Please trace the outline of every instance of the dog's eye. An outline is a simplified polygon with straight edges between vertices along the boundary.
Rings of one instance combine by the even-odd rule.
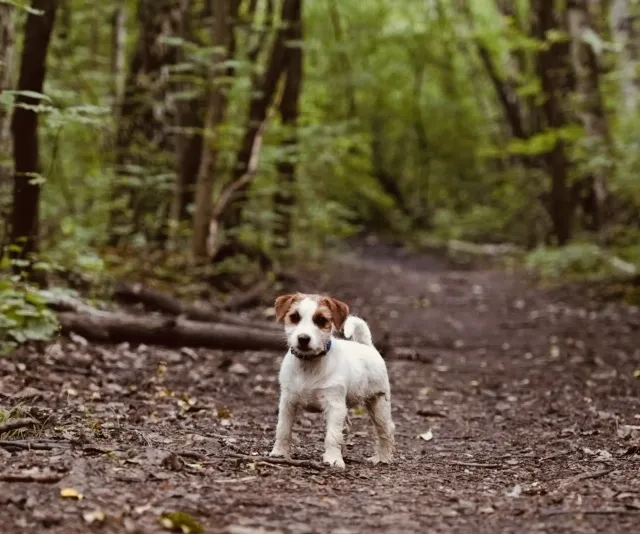
[[[314,322],[319,328],[323,328],[327,325],[328,321],[324,316],[318,316],[314,318]]]
[[[294,324],[299,322],[301,317],[300,318],[300,314],[297,312],[293,312],[295,313],[290,314],[289,318],[292,323],[294,323]]]

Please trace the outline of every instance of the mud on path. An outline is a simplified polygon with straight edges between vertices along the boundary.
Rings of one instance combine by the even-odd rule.
[[[153,347],[87,346],[80,340],[58,344],[41,353],[26,350],[0,362],[0,401],[4,409],[17,406],[45,423],[11,439],[36,440],[49,450],[24,450],[0,446],[0,522],[2,533],[166,532],[158,520],[164,512],[185,512],[202,524],[206,533],[398,533],[635,532],[640,520],[640,382],[633,374],[640,366],[640,310],[590,301],[584,294],[562,299],[557,293],[534,288],[522,278],[502,272],[450,271],[437,262],[380,252],[350,257],[322,273],[310,273],[298,289],[327,291],[351,303],[353,311],[368,319],[377,333],[388,331],[388,338],[381,341],[391,377],[393,413],[397,428],[397,462],[389,467],[371,467],[362,462],[371,452],[372,429],[366,417],[355,412],[345,473],[248,461],[237,456],[269,453],[277,416],[277,375],[281,354],[216,352],[208,350],[172,351]],[[296,458],[318,462],[322,454],[323,422],[320,416],[308,413],[299,419],[294,436]],[[84,498],[60,498],[63,487],[77,490]]]

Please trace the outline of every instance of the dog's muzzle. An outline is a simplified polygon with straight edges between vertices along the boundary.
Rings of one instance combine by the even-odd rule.
[[[329,341],[323,350],[318,352],[302,352],[297,349],[291,346],[290,349],[291,353],[297,358],[301,360],[311,360],[319,358],[324,356],[329,352],[332,343],[330,339]]]

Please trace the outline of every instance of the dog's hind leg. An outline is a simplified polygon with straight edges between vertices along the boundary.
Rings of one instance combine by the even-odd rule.
[[[388,394],[380,394],[370,399],[366,402],[366,406],[371,419],[375,427],[377,438],[375,445],[375,454],[368,460],[374,464],[381,463],[389,464],[392,462],[395,443],[395,426],[392,420],[390,400]]]

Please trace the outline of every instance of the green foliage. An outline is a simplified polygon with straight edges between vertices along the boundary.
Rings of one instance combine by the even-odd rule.
[[[534,54],[572,38],[564,29],[551,29],[542,41],[532,34],[530,1],[503,2],[468,0],[469,13],[453,2],[423,0],[352,2],[304,0],[304,41],[288,44],[302,47],[304,58],[303,91],[294,151],[284,143],[293,133],[282,126],[277,113],[270,119],[260,154],[258,170],[246,196],[241,224],[225,231],[268,255],[280,255],[273,198],[285,187],[294,197],[290,259],[322,257],[328,245],[362,230],[386,232],[407,240],[418,235],[444,241],[454,239],[484,242],[510,242],[531,248],[549,240],[551,220],[540,199],[552,189],[546,154],[561,145],[569,157],[568,187],[590,173],[604,173],[611,199],[610,221],[601,241],[626,260],[638,264],[637,236],[640,206],[640,117],[626,112],[620,102],[619,50],[600,26],[583,33],[583,39],[601,62],[600,96],[607,116],[610,145],[586,133],[581,116],[585,105],[573,94],[563,100],[568,123],[560,128],[531,127],[549,96],[543,92]],[[213,202],[232,178],[238,150],[245,131],[253,78],[265,72],[268,45],[253,64],[249,53],[264,31],[269,45],[274,31],[264,20],[266,0],[259,0],[257,20],[248,21],[248,2],[242,2],[236,33],[236,51],[217,78],[229,100],[225,123],[216,131],[204,131],[198,121],[178,127],[174,118],[187,107],[193,107],[195,118],[203,119],[208,90],[212,49],[209,20],[201,15],[202,2],[194,2],[190,35],[161,35],[154,44],[179,54],[157,79],[145,72],[139,102],[152,112],[135,129],[121,166],[116,151],[121,120],[112,26],[115,4],[92,0],[70,0],[60,7],[48,60],[44,94],[29,94],[40,119],[41,171],[31,178],[43,184],[41,207],[42,258],[55,266],[54,272],[83,272],[100,283],[111,275],[147,275],[168,284],[188,284],[187,270],[194,277],[226,277],[231,271],[253,276],[257,268],[244,256],[199,271],[189,264],[192,205],[169,246],[163,240],[178,170],[179,147],[195,133],[205,133],[206,141],[217,149]],[[536,249],[529,259],[532,266],[549,276],[605,273],[610,268],[589,244],[578,244],[565,250]],[[126,70],[130,72],[141,29],[136,13],[137,0],[126,0]],[[510,100],[517,99],[527,135],[514,136],[495,86],[498,81],[511,91]],[[285,159],[297,164],[296,184],[283,184],[277,164]],[[0,0],[21,7],[17,30],[20,45],[26,1]],[[3,110],[15,106],[16,90],[0,93]],[[110,232],[120,236],[125,246],[119,249],[106,248]],[[142,131],[149,116],[155,121],[152,133],[165,136],[160,141]],[[0,207],[10,205],[10,188],[0,187]],[[123,221],[110,221],[110,212],[124,213]],[[514,9],[505,15],[498,6]],[[496,71],[487,69],[487,57]]]
[[[545,280],[571,279],[586,279],[595,280],[615,276],[617,273],[599,246],[589,243],[576,243],[560,248],[540,247],[530,253],[526,259],[526,266],[539,274]]]
[[[58,324],[54,313],[47,308],[46,300],[43,292],[35,287],[20,281],[19,277],[5,277],[0,279],[0,355],[4,354],[27,342],[38,341],[46,341],[54,337],[58,329]]]

